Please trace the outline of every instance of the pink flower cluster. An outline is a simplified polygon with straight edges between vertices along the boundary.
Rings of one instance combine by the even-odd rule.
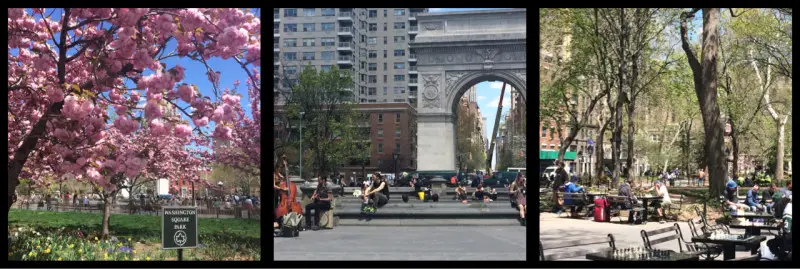
[[[217,124],[213,132],[213,136],[218,139],[224,140],[228,140],[232,139],[232,129],[226,126],[219,124]]]
[[[26,12],[25,11],[23,8],[8,8],[8,15],[10,20],[15,20],[20,19],[24,17]]]
[[[154,119],[163,116],[163,112],[160,106],[156,100],[152,99],[147,102],[147,103],[145,107],[145,117],[149,119]]]
[[[159,32],[159,36],[160,40],[164,40],[173,34],[177,28],[177,27],[173,21],[173,17],[169,14],[165,14],[157,17],[155,21],[154,29]]]
[[[170,129],[171,127],[169,123],[158,118],[156,118],[151,120],[149,126],[150,130],[150,134],[153,136],[158,136],[167,135],[170,133]]]
[[[178,137],[186,137],[190,135],[191,135],[192,131],[191,127],[187,125],[183,124],[180,124],[175,127],[174,134]]]
[[[114,22],[118,25],[123,26],[134,26],[139,19],[148,12],[148,8],[121,8],[116,10],[118,17]]]
[[[94,105],[91,101],[85,100],[79,100],[76,96],[71,95],[65,98],[64,105],[62,109],[62,114],[71,119],[78,120],[82,120],[88,117],[90,113],[94,111]]]
[[[194,89],[190,86],[186,84],[183,84],[177,88],[177,95],[184,101],[188,103],[190,103],[195,97]]]
[[[252,62],[254,66],[259,67],[260,67],[260,45],[261,44],[258,43],[250,45],[248,47],[247,53],[245,57],[246,62]]]
[[[217,45],[220,50],[219,54],[222,58],[226,60],[238,54],[240,48],[244,46],[247,42],[249,37],[248,31],[242,28],[231,26],[224,29],[224,31],[217,41],[218,41]]]
[[[139,124],[137,121],[130,119],[127,117],[120,116],[115,120],[114,125],[122,134],[126,135],[130,134],[134,132],[139,129]]]

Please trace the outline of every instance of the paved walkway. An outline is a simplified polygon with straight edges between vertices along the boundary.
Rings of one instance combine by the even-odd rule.
[[[502,226],[480,227],[459,226],[449,227],[357,227],[339,226],[332,230],[305,231],[295,238],[275,237],[274,244],[274,260],[479,260],[526,260],[526,251],[525,226]]]
[[[638,247],[644,246],[640,233],[641,230],[652,230],[672,226],[676,222],[666,222],[664,225],[657,222],[647,222],[647,224],[639,225],[619,224],[617,218],[612,218],[612,222],[608,223],[600,223],[596,222],[592,219],[575,219],[567,218],[565,213],[560,218],[555,214],[543,212],[540,216],[540,238],[543,242],[557,240],[587,238],[594,236],[605,236],[610,233],[614,236],[617,248]],[[691,231],[686,221],[678,222],[685,240],[691,240]],[[679,247],[676,242],[672,241],[656,245],[660,249],[665,249],[679,251]],[[742,248],[737,248],[736,257],[743,257],[751,255],[749,251],[746,251]],[[573,249],[583,249],[587,248],[598,249],[609,246],[597,244],[588,246],[576,247]],[[744,234],[744,229],[731,229],[732,234]],[[775,237],[764,232],[769,240]],[[584,258],[566,259],[569,260],[587,260]],[[552,254],[552,252],[545,251],[545,255]],[[721,254],[716,260],[722,260]],[[568,251],[574,248],[564,249]]]

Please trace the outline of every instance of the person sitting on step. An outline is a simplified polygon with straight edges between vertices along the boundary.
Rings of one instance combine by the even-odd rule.
[[[312,230],[319,230],[321,211],[331,210],[331,201],[333,197],[331,193],[330,189],[327,184],[327,176],[321,176],[318,181],[317,187],[311,197],[312,202],[306,205],[305,210],[306,227],[311,227]],[[312,209],[314,212],[313,227],[311,220],[311,213]]]
[[[455,194],[453,198],[453,200],[458,200],[463,202],[467,200],[467,194],[464,184],[460,184],[457,188],[456,186]]]

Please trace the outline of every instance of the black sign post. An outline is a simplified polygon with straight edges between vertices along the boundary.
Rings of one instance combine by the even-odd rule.
[[[162,222],[162,249],[178,249],[178,261],[182,260],[182,249],[189,248],[196,248],[198,244],[197,213],[196,207],[164,207]]]

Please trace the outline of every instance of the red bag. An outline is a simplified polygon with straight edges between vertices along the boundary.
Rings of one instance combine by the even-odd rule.
[[[604,198],[598,198],[594,200],[594,220],[597,222],[609,222],[610,220],[609,212],[610,210],[610,205],[606,199]]]

